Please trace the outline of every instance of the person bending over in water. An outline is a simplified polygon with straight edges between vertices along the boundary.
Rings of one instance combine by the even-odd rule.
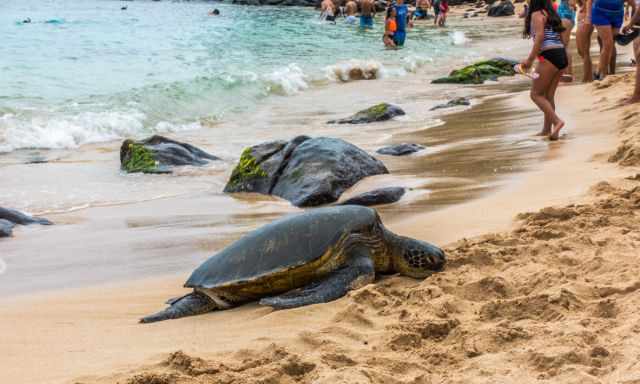
[[[439,12],[438,16],[437,25],[441,27],[445,27],[446,20],[447,14],[449,9],[448,0],[440,0],[439,3]]]
[[[533,46],[529,55],[521,64],[525,71],[533,65],[535,59],[539,58],[537,69],[539,76],[533,80],[531,92],[531,99],[544,114],[544,126],[541,135],[547,135],[552,140],[557,140],[561,129],[565,126],[565,122],[555,113],[555,94],[561,73],[568,65],[568,61],[565,48],[562,42],[560,34],[564,31],[560,17],[554,9],[550,0],[531,0],[530,11],[525,20],[523,36],[527,38],[533,38]]]
[[[361,29],[373,28],[373,18],[375,14],[375,5],[373,0],[362,0],[361,4],[360,27]]]
[[[397,31],[396,16],[396,12],[395,7],[389,6],[386,12],[385,25],[385,29],[383,37],[383,41],[386,47],[395,48],[396,46],[394,39],[394,35]]]
[[[346,23],[351,24],[355,24],[356,20],[356,14],[358,10],[358,6],[356,2],[354,0],[350,0],[346,3],[345,10],[345,19]]]
[[[335,23],[335,18],[336,11],[334,3],[330,0],[323,0],[321,4],[321,12],[320,17],[326,21]]]
[[[633,49],[635,58],[636,66],[635,86],[633,95],[629,98],[624,101],[629,104],[636,103],[640,103],[640,37],[637,37],[634,41]],[[636,7],[635,12],[628,23],[623,29],[623,33],[627,34],[631,32],[631,29],[635,26],[640,26],[640,7]]]

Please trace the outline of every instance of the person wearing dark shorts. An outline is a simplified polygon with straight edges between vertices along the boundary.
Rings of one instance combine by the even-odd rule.
[[[538,76],[534,78],[530,95],[532,100],[544,114],[544,124],[540,135],[548,136],[550,140],[557,140],[561,129],[565,126],[565,122],[555,113],[555,95],[562,71],[568,66],[567,54],[560,35],[564,30],[560,17],[555,10],[550,0],[531,0],[530,11],[525,19],[525,25],[523,34],[525,38],[532,38],[534,43],[530,53],[526,60],[522,62],[521,66],[525,71],[533,65],[534,61],[538,58],[539,63],[536,69]]]
[[[598,72],[594,78],[601,80],[605,78],[612,71],[611,67],[611,63],[615,48],[614,43],[614,39],[622,26],[624,19],[624,4],[625,0],[594,0],[591,12],[591,22],[596,29],[602,46],[601,48],[600,57],[598,68]]]
[[[434,0],[432,4],[433,4],[434,18],[434,25],[436,25],[438,20],[438,16],[440,12],[440,0]]]

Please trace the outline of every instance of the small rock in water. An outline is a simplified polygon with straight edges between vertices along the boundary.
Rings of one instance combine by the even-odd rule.
[[[513,16],[515,13],[515,8],[513,4],[510,0],[503,0],[501,1],[497,1],[490,5],[488,9],[488,16],[493,17]]]
[[[394,145],[381,148],[376,151],[377,153],[386,155],[397,156],[402,156],[417,152],[426,148],[422,145],[411,143],[401,143],[403,144]]]
[[[386,121],[398,116],[405,115],[405,112],[399,107],[386,103],[382,103],[358,112],[354,115],[350,117],[342,119],[329,121],[328,124],[364,124],[368,123]]]
[[[363,193],[355,196],[339,204],[340,205],[354,205],[369,206],[393,203],[399,201],[405,193],[405,188],[401,187],[386,187]]]
[[[11,222],[15,224],[26,225],[34,224],[49,225],[53,225],[48,219],[36,217],[31,216],[13,209],[4,208],[0,207],[0,219],[6,220]]]
[[[468,98],[463,97],[459,97],[451,100],[448,102],[444,104],[437,105],[431,108],[430,111],[441,109],[454,107],[459,106],[468,106],[471,104]]]
[[[126,172],[131,173],[137,172],[148,173],[171,173],[171,167],[176,166],[183,166],[187,165],[200,166],[206,165],[210,160],[220,160],[219,158],[189,144],[176,141],[157,135],[151,137],[141,141],[125,140],[121,146],[120,153],[121,169]]]
[[[12,222],[4,219],[0,219],[0,238],[4,237],[8,237],[12,236],[12,231],[15,224]]]

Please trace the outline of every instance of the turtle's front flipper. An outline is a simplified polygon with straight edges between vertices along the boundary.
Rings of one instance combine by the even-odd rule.
[[[373,262],[369,255],[368,250],[362,249],[358,249],[351,252],[350,262],[344,267],[334,272],[322,281],[316,282],[303,288],[291,291],[279,296],[265,298],[260,300],[260,304],[272,307],[276,309],[285,309],[298,307],[313,304],[330,302],[343,296],[350,290],[358,288],[373,281],[375,277],[375,271]]]
[[[170,300],[169,307],[155,314],[144,317],[140,319],[140,323],[150,323],[164,320],[181,318],[182,317],[191,316],[206,313],[218,309],[218,307],[215,302],[203,293],[193,292],[182,297],[173,299]]]

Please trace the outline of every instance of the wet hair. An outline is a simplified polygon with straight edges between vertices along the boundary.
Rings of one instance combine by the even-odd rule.
[[[526,40],[531,37],[531,24],[532,14],[538,11],[542,11],[547,18],[546,25],[550,25],[554,32],[561,33],[566,29],[562,25],[560,17],[552,4],[551,0],[531,0],[529,9],[525,18],[523,36]]]
[[[219,15],[220,13],[221,12],[217,9],[214,9],[213,12],[214,15]]]
[[[386,19],[392,18],[391,17],[392,12],[396,9],[392,6],[388,6],[390,7],[387,7],[386,14]]]

